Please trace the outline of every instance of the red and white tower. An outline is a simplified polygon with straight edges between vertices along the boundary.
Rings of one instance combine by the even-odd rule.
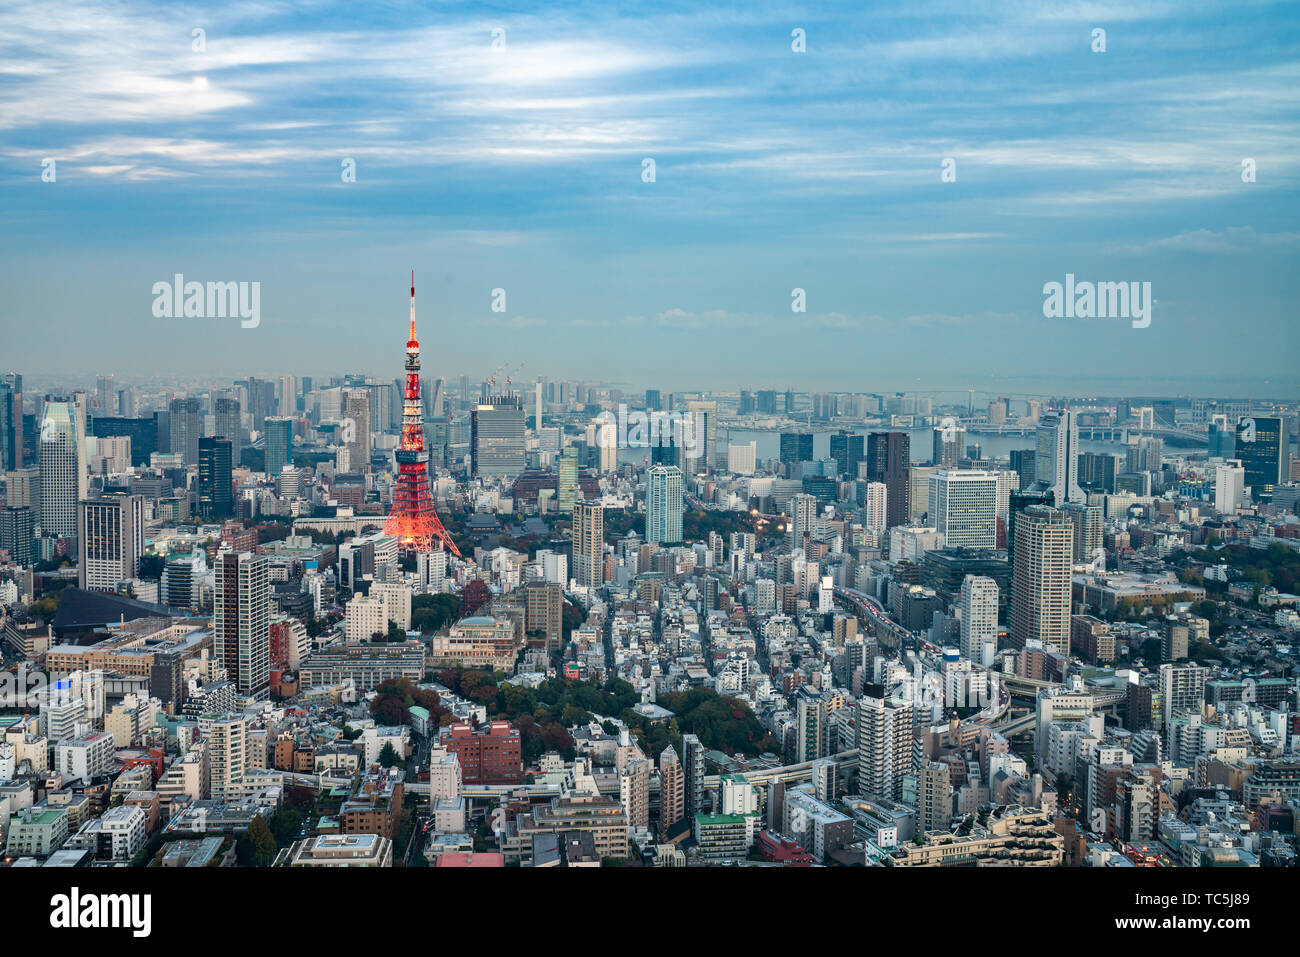
[[[392,507],[385,523],[384,533],[398,538],[402,549],[420,552],[431,551],[438,542],[459,557],[460,553],[437,515],[430,492],[427,454],[425,450],[421,396],[419,345],[416,337],[414,276],[412,271],[410,294],[410,321],[405,363],[406,381],[401,444],[395,454],[398,464],[398,477]]]

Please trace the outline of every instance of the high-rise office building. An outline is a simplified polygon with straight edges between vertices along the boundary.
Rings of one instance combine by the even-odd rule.
[[[682,541],[683,494],[682,471],[673,466],[655,465],[647,471],[646,524],[646,542],[661,544],[674,544]]]
[[[789,468],[801,462],[813,460],[813,432],[795,432],[793,433],[781,433],[779,441],[779,456],[781,464],[787,467],[787,476],[791,475]]]
[[[10,507],[32,507],[39,515],[40,503],[40,470],[36,466],[11,470],[5,473],[6,501]]]
[[[114,386],[114,376],[110,374],[96,375],[96,403],[94,411],[94,416],[112,416],[118,414],[116,407],[116,392]]]
[[[525,470],[525,413],[518,394],[494,395],[477,405],[471,414],[471,474],[481,477],[515,477]]]
[[[910,499],[910,436],[903,431],[870,433],[867,438],[867,476],[869,480],[885,484],[887,491],[886,523],[890,527],[908,522]]]
[[[264,422],[265,448],[265,474],[273,480],[280,475],[286,465],[292,464],[292,433],[293,419],[285,417],[267,417]]]
[[[21,567],[28,568],[33,564],[33,546],[37,515],[36,508],[29,506],[7,506],[0,510],[0,549],[8,552],[11,559]]]
[[[22,403],[22,376],[16,373],[0,374],[0,471],[16,470],[22,466],[24,445]]]
[[[902,796],[904,776],[912,772],[914,710],[910,703],[889,700],[882,685],[873,684],[865,687],[857,706],[858,790],[864,795],[899,800]]]
[[[202,437],[199,442],[198,475],[198,513],[204,520],[216,520],[230,517],[233,513],[232,466],[232,441],[223,437]]]
[[[1106,453],[1080,452],[1078,459],[1078,480],[1081,487],[1087,491],[1113,494],[1116,490],[1116,477],[1120,470],[1117,466],[1118,456]],[[1022,481],[1021,488],[1029,488]]]
[[[214,595],[214,652],[241,695],[256,699],[265,698],[269,690],[270,668],[270,634],[269,629],[270,583],[267,558],[250,553],[224,550],[216,555]]]
[[[1083,503],[1087,499],[1078,483],[1078,460],[1079,444],[1077,416],[1069,410],[1046,413],[1038,427],[1035,468],[1036,482],[1039,486],[1051,488],[1054,494],[1054,505],[1060,506],[1068,502]]]
[[[342,438],[348,454],[348,472],[368,472],[371,447],[371,430],[370,397],[369,391],[363,388],[349,388],[342,391],[343,428]]]
[[[593,590],[600,588],[604,580],[604,551],[603,508],[599,502],[574,502],[573,511],[572,538],[575,578],[579,584]]]
[[[997,643],[999,590],[995,580],[987,576],[968,575],[963,579],[958,604],[960,616],[960,647],[963,657],[977,664],[988,666]]]
[[[1041,641],[1043,649],[1068,656],[1069,650],[1074,529],[1072,523],[1063,511],[1045,506],[1029,506],[1017,515],[1014,524],[1015,546],[1012,570],[1010,612],[1012,645],[1023,650],[1031,640]]]
[[[933,430],[932,465],[942,468],[951,468],[956,466],[965,453],[966,429],[949,421],[949,424],[936,426]]]
[[[841,431],[830,436],[830,456],[835,460],[838,473],[853,478],[858,477],[859,465],[865,458],[865,436],[859,433]]]
[[[78,522],[78,503],[86,497],[88,485],[84,456],[85,439],[84,422],[77,404],[69,400],[46,401],[40,424],[37,452],[40,475],[41,499],[41,530],[43,535],[75,539]]]
[[[998,473],[981,470],[939,469],[930,476],[928,517],[933,526],[944,536],[947,547],[996,548]]]
[[[1036,449],[1012,449],[1009,454],[1011,470],[1017,472],[1020,477],[1020,489],[1028,489],[1034,484],[1036,476]]]
[[[1288,424],[1285,418],[1264,416],[1243,416],[1238,421],[1236,431],[1235,458],[1240,461],[1244,470],[1244,481],[1256,501],[1271,501],[1274,486],[1288,481],[1290,460]]]
[[[243,450],[240,401],[236,398],[225,396],[213,398],[214,436],[228,438],[231,442],[231,455],[233,463],[238,463]]]
[[[717,455],[718,405],[716,401],[693,400],[687,403],[688,419],[682,424],[685,431],[688,422],[691,441],[683,441],[686,464],[683,468],[684,473],[695,474],[720,465]]]
[[[201,426],[202,420],[200,403],[197,398],[173,399],[169,407],[170,452],[181,453],[185,467],[195,466],[198,462],[198,445],[202,432]]]
[[[78,585],[85,590],[114,591],[120,583],[130,581],[138,576],[140,558],[144,552],[144,522],[143,497],[139,495],[106,495],[81,501],[79,506],[78,547]]]

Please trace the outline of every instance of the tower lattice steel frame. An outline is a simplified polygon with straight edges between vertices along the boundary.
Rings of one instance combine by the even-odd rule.
[[[406,379],[401,444],[395,454],[398,464],[398,477],[392,506],[385,524],[384,533],[398,537],[401,549],[419,552],[431,551],[438,541],[459,558],[460,553],[435,510],[429,486],[428,457],[425,451],[420,376],[419,344],[416,336],[414,275],[412,270],[410,293],[410,321],[405,363]]]

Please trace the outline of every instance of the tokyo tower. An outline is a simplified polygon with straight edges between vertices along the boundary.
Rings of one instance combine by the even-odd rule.
[[[401,445],[395,454],[398,464],[398,478],[392,506],[385,524],[384,533],[398,537],[401,549],[422,552],[432,551],[436,540],[458,557],[460,553],[436,513],[429,487],[428,458],[425,450],[421,396],[419,344],[416,337],[414,276],[412,271],[410,295],[410,322],[405,361],[406,381]]]

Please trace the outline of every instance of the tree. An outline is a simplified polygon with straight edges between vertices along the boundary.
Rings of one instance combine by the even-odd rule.
[[[241,866],[269,866],[274,860],[277,849],[276,840],[264,818],[260,815],[255,815],[246,834],[240,838],[236,848],[237,860]]]
[[[387,639],[388,643],[398,643],[406,641],[406,632],[398,625],[390,619],[388,628]]]
[[[276,813],[271,820],[270,829],[278,846],[283,847],[287,846],[296,840],[301,831],[302,823],[302,816],[298,811],[291,808],[287,808]]]
[[[391,742],[386,742],[379,755],[379,763],[385,768],[391,768],[399,764],[401,760]]]

